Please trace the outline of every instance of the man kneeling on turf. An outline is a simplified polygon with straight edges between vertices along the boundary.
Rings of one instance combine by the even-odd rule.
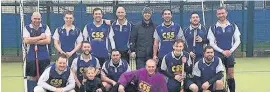
[[[56,63],[50,66],[44,71],[39,80],[37,85],[34,89],[34,92],[46,92],[50,91],[55,92],[76,92],[73,90],[75,86],[75,82],[73,74],[71,72],[69,67],[67,67],[67,57],[61,55],[56,62]]]
[[[196,83],[200,89],[201,90],[204,92],[223,92],[223,81],[221,80],[223,76],[224,68],[224,67],[220,58],[216,56],[214,56],[214,51],[213,47],[209,46],[206,46],[204,49],[204,58],[200,59],[195,65],[193,69],[194,81],[195,79]]]

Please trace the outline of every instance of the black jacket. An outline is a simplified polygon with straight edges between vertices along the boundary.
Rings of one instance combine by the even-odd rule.
[[[153,48],[154,39],[153,36],[156,26],[152,21],[151,19],[149,23],[150,24],[145,23],[145,22],[143,19],[142,22],[134,26],[134,27],[131,33],[130,42],[130,48],[131,52],[136,52],[136,56],[139,57],[141,57],[152,58]]]

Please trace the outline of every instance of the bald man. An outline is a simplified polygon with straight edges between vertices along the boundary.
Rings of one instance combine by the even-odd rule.
[[[123,73],[120,77],[119,82],[118,80],[119,85],[118,92],[124,92],[127,90],[124,90],[127,85],[131,82],[135,82],[134,83],[137,88],[138,89],[132,91],[139,92],[168,92],[166,82],[163,75],[156,71],[157,65],[156,67],[157,63],[154,59],[150,59],[146,61],[146,65],[145,68],[142,68],[138,70],[130,72]],[[131,91],[126,91],[129,92]]]
[[[31,24],[26,25],[23,30],[23,43],[27,44],[27,49],[25,66],[25,79],[26,77],[28,81],[27,82],[28,92],[32,92],[33,89],[36,84],[36,80],[38,79],[39,75],[41,75],[45,69],[50,63],[48,47],[50,43],[51,39],[51,34],[50,30],[48,26],[44,24],[41,24],[41,20],[42,18],[40,13],[36,12],[34,12],[31,17]],[[39,66],[39,68],[38,68],[35,66]]]
[[[118,7],[116,11],[117,20],[112,23],[112,29],[114,30],[110,31],[109,36],[110,41],[112,49],[115,49],[119,50],[121,54],[123,59],[127,60],[129,63],[129,57],[128,53],[130,45],[129,43],[130,35],[130,34],[133,26],[134,25],[129,22],[128,21],[126,18],[126,13],[124,8],[122,7]]]

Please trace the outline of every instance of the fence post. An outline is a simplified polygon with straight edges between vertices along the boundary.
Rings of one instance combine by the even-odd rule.
[[[244,2],[242,2],[242,22],[241,26],[242,24],[241,30],[242,28],[241,33],[242,35],[244,32],[244,17],[245,9]],[[244,37],[245,36],[241,35],[241,52],[244,53]],[[244,55],[243,54],[243,56],[244,56]]]
[[[16,21],[15,19],[16,24],[15,22],[16,26],[15,24],[16,28],[16,32],[19,32],[17,33],[18,35],[16,37],[16,45],[17,43],[16,47],[17,45],[16,52],[17,52],[16,55],[19,56],[19,46],[20,48],[19,39],[20,35],[19,31],[20,33],[19,27],[16,27],[19,25],[18,20],[19,20],[17,16],[18,12],[17,9],[17,5],[16,5],[15,6],[15,17]],[[15,1],[15,4],[18,2],[16,1]]]
[[[180,15],[180,24],[183,28],[183,14],[184,8],[183,10],[184,6],[183,8],[184,5],[182,4],[185,2],[181,1],[182,3],[180,3],[180,9],[179,7]]]
[[[247,42],[248,42],[246,47],[247,51],[247,55],[245,56],[249,57],[253,57],[254,45],[253,47],[254,43],[254,38],[253,40],[254,36],[254,1],[248,1],[247,16],[248,20],[247,18],[248,22],[247,20]]]

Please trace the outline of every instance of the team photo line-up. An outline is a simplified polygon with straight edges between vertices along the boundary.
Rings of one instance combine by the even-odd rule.
[[[140,23],[136,24],[132,24],[126,17],[126,12],[124,7],[118,7],[116,11],[117,20],[113,21],[107,19],[103,19],[103,11],[99,8],[94,8],[92,14],[93,18],[93,22],[89,22],[82,30],[73,25],[74,19],[73,11],[66,11],[63,16],[64,24],[56,29],[52,35],[49,26],[41,23],[41,14],[38,12],[34,12],[31,17],[31,23],[24,26],[22,34],[26,52],[26,58],[24,64],[24,72],[25,92],[228,92],[235,92],[234,66],[235,62],[234,52],[240,43],[240,33],[236,24],[226,18],[228,13],[225,7],[221,7],[216,10],[217,22],[208,28],[207,28],[200,23],[200,18],[198,13],[192,12],[189,17],[190,25],[183,29],[176,23],[172,21],[173,12],[169,9],[164,9],[161,14],[163,21],[159,26],[152,22],[152,8],[145,6],[142,11],[142,19]],[[52,37],[54,46],[58,53],[58,57],[55,63],[51,64],[48,47],[51,42]]]

